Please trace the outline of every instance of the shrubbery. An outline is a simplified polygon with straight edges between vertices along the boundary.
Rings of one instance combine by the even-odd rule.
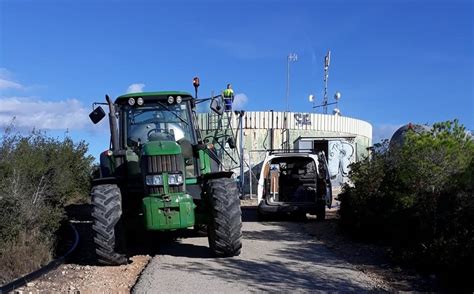
[[[20,275],[27,273],[50,261],[54,252],[55,240],[55,233],[64,217],[64,206],[70,203],[87,199],[90,186],[90,171],[93,158],[86,155],[87,145],[83,142],[76,144],[69,138],[62,140],[49,138],[43,133],[35,131],[27,136],[16,134],[9,128],[4,133],[0,143],[0,269],[0,284]]]
[[[387,141],[379,145],[369,158],[353,164],[350,175],[351,183],[345,186],[341,195],[340,222],[341,226],[359,238],[382,242],[392,247],[394,257],[401,261],[408,262],[421,268],[433,270],[445,277],[468,278],[474,271],[474,143],[472,138],[466,134],[464,127],[455,121],[435,124],[430,131],[417,133],[412,131],[407,133],[403,145],[389,148]],[[464,279],[468,282],[472,285],[473,281]]]

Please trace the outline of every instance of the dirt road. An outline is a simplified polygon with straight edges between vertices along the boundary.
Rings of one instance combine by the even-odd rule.
[[[138,282],[133,289],[134,293],[174,293],[178,291],[188,293],[215,293],[276,291],[281,292],[329,290],[327,291],[363,291],[377,290],[375,281],[335,255],[323,245],[306,234],[298,223],[286,222],[256,222],[255,210],[244,210],[243,239],[243,246],[242,253],[239,257],[218,259],[210,257],[208,249],[207,237],[187,238],[161,245],[157,252],[142,274]]]

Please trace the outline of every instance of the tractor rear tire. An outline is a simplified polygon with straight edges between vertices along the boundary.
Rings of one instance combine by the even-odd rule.
[[[95,250],[98,262],[105,265],[116,265],[127,264],[127,259],[125,255],[117,252],[120,246],[124,242],[121,238],[123,233],[121,226],[121,217],[122,213],[121,200],[121,193],[119,187],[114,184],[103,184],[94,186],[91,192],[93,208],[92,212]]]
[[[218,257],[230,257],[239,255],[242,247],[242,218],[239,195],[237,186],[234,180],[229,178],[221,178],[217,179],[212,179],[208,181],[206,192],[208,197],[210,210],[211,214],[208,226],[208,237],[210,250],[212,255]]]

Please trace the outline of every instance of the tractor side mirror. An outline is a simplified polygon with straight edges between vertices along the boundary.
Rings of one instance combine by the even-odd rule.
[[[91,120],[94,124],[96,124],[100,121],[105,117],[105,113],[101,106],[99,106],[90,113],[89,116]]]
[[[221,96],[217,96],[212,98],[210,105],[211,110],[212,110],[219,115],[222,115],[224,111],[223,103],[222,98]]]

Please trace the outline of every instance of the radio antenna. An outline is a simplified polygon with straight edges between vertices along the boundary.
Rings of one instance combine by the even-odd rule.
[[[327,95],[328,91],[328,85],[329,69],[330,61],[331,51],[328,51],[327,55],[325,56],[324,73],[324,89],[323,106],[324,104],[323,109],[324,114],[327,114],[327,109],[328,99]]]

